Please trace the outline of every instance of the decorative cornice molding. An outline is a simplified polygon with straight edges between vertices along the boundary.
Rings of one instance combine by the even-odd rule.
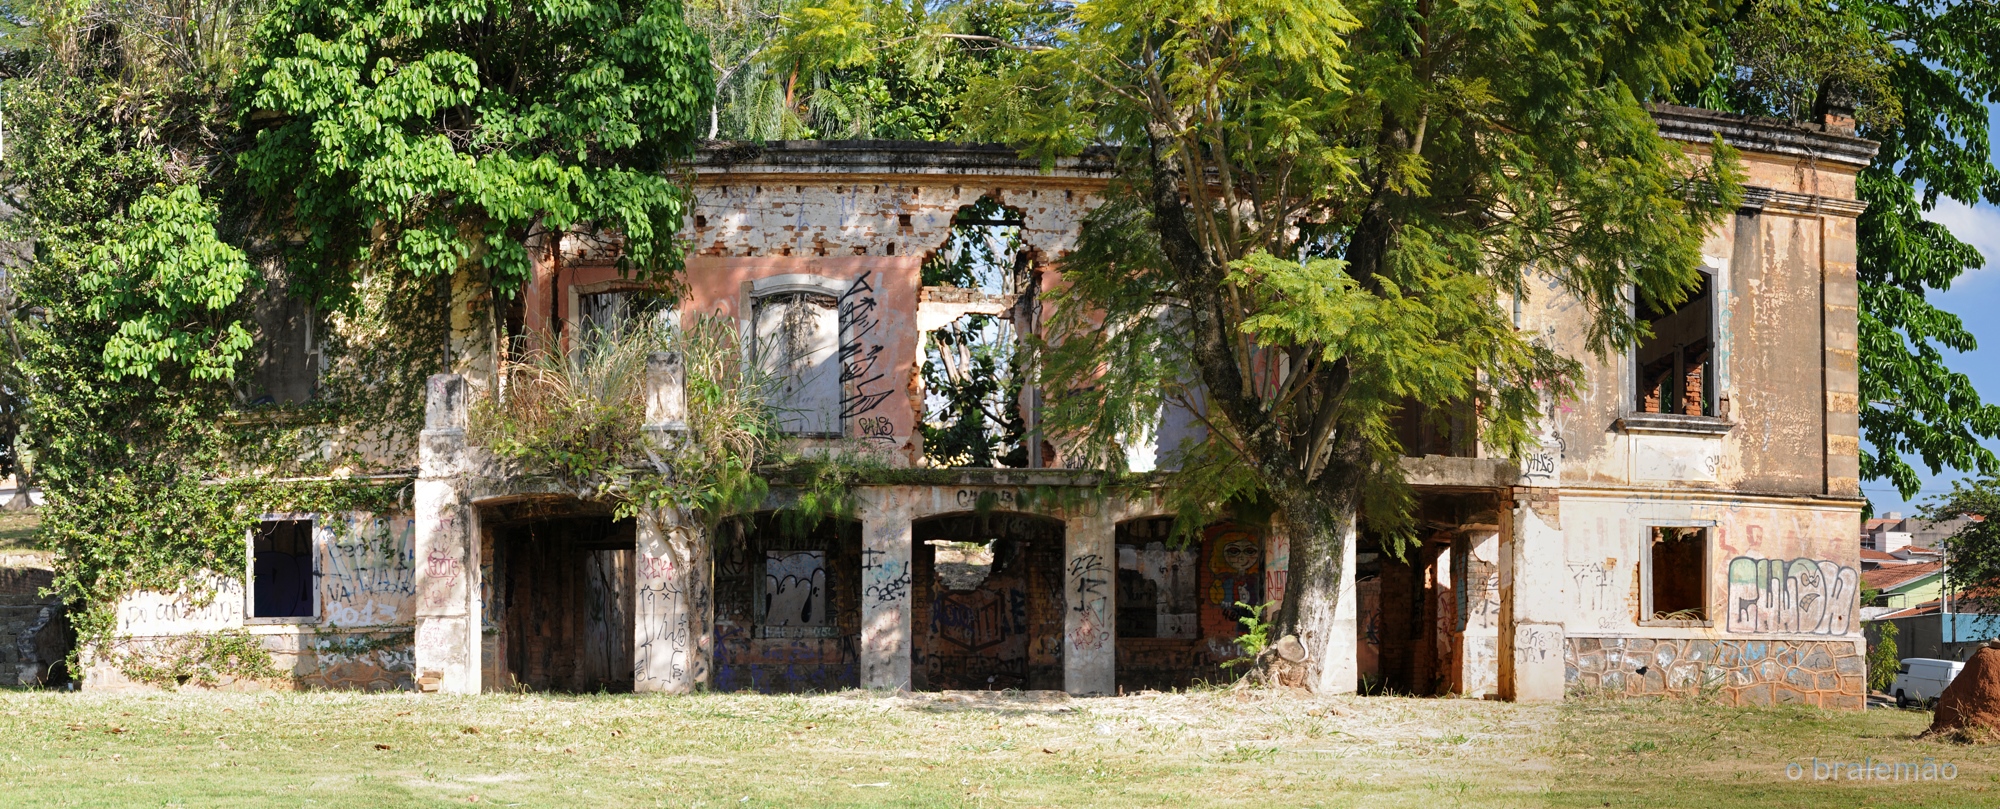
[[[1719,134],[1728,145],[1753,152],[1793,156],[1858,170],[1872,162],[1879,146],[1876,142],[1835,130],[1770,118],[1746,116],[1672,105],[1650,104],[1646,106],[1655,120],[1662,137],[1671,140],[1700,143],[1710,142]]]

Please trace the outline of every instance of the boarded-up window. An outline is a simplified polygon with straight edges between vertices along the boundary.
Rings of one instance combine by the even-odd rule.
[[[1714,415],[1715,388],[1713,324],[1713,286],[1709,274],[1701,273],[1699,287],[1677,306],[1667,307],[1651,301],[1642,301],[1638,312],[1652,330],[1652,335],[1638,345],[1636,356],[1637,376],[1637,408],[1640,412],[1692,415]]]
[[[1652,527],[1650,531],[1645,607],[1648,620],[1707,620],[1705,590],[1707,530],[1703,528],[1681,527]]]
[[[314,553],[311,539],[312,523],[308,520],[282,520],[262,522],[252,539],[251,618],[309,618],[315,615],[315,598]]]
[[[759,365],[777,381],[775,408],[781,428],[788,433],[810,435],[839,435],[840,427],[839,321],[835,298],[828,294],[809,292],[785,292],[761,297],[754,302],[755,351]]]
[[[758,636],[766,638],[838,637],[838,628],[829,612],[828,577],[825,551],[766,551],[764,590],[758,608]]]

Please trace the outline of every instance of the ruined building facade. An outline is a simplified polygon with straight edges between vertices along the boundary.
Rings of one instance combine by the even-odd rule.
[[[605,510],[501,476],[465,438],[468,402],[490,390],[503,325],[473,315],[502,309],[469,297],[454,345],[459,374],[433,378],[410,513],[272,515],[254,537],[242,586],[199,608],[171,594],[139,594],[120,607],[119,634],[138,640],[241,626],[265,639],[302,686],[470,692],[518,688],[584,690],[1056,689],[1095,695],[1226,679],[1242,608],[1281,596],[1288,563],[1284,529],[1246,520],[1210,525],[1193,544],[1170,541],[1168,515],[1150,494],[1104,494],[1033,431],[1038,390],[998,387],[1021,407],[1026,440],[1004,468],[956,468],[923,438],[942,405],[930,382],[967,369],[925,336],[956,328],[957,345],[1003,342],[1039,328],[1044,294],[1110,179],[1108,163],[1086,156],[1045,169],[1000,147],[878,142],[792,142],[704,152],[696,166],[684,295],[670,306],[651,300],[592,243],[548,249],[503,328],[583,333],[640,317],[733,318],[756,360],[783,379],[781,424],[799,443],[868,452],[895,471],[859,487],[856,519],[785,531],[769,510],[726,521],[693,557],[668,552],[662,520],[614,521]],[[1863,707],[1855,527],[1859,516],[1854,182],[1874,145],[1843,134],[1668,107],[1655,114],[1665,136],[1699,152],[1718,135],[1741,151],[1751,186],[1741,209],[1707,239],[1700,291],[1673,312],[1642,311],[1656,337],[1625,353],[1597,359],[1585,346],[1584,315],[1552,287],[1498,305],[1588,366],[1579,397],[1552,403],[1539,449],[1519,464],[1477,445],[1468,418],[1408,420],[1406,470],[1420,497],[1422,543],[1398,560],[1365,536],[1351,551],[1330,664],[1348,689],[1546,700],[1584,689],[1639,694],[1710,692],[1738,702]],[[1135,468],[1170,469],[1195,421],[1170,408],[1158,430],[1126,447]],[[671,431],[680,417],[677,366],[651,367],[648,424]],[[87,688],[127,684],[100,665]],[[935,261],[965,257],[953,274]]]

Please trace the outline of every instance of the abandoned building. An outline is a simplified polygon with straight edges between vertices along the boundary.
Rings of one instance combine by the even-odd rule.
[[[697,161],[683,297],[669,306],[650,299],[589,244],[542,251],[537,275],[518,301],[519,326],[580,332],[638,317],[733,317],[760,361],[784,378],[783,429],[801,441],[863,449],[916,475],[860,486],[858,519],[786,532],[769,510],[726,520],[695,557],[666,553],[658,527],[494,475],[465,437],[467,402],[491,389],[499,324],[473,322],[454,336],[458,373],[431,380],[428,429],[401,465],[417,469],[410,514],[273,514],[248,541],[251,565],[216,601],[196,607],[174,593],[135,594],[119,608],[118,634],[137,640],[240,627],[263,637],[301,686],[467,692],[515,689],[598,690],[1053,689],[1097,695],[1226,680],[1243,604],[1274,600],[1284,592],[1288,542],[1282,526],[1219,522],[1191,543],[1170,541],[1168,515],[1152,497],[1027,497],[1026,492],[1089,487],[1048,442],[1026,439],[1006,457],[942,457],[923,437],[940,422],[935,380],[968,373],[969,345],[995,346],[1039,328],[1039,303],[1110,179],[1108,162],[1086,155],[1046,170],[1003,147],[830,140],[709,149]],[[1719,136],[1742,152],[1749,183],[1743,207],[1707,240],[1700,290],[1672,312],[1640,307],[1655,336],[1622,355],[1593,359],[1579,317],[1554,287],[1495,305],[1588,364],[1579,397],[1550,405],[1539,450],[1518,464],[1477,444],[1468,419],[1410,420],[1403,436],[1425,539],[1399,560],[1366,536],[1351,549],[1332,664],[1345,689],[1551,701],[1581,690],[1637,695],[1706,692],[1740,703],[1862,708],[1864,675],[1855,532],[1859,514],[1854,180],[1875,147],[1835,127],[1801,127],[1680,108],[1655,109],[1661,133],[1697,153]],[[1127,447],[1135,469],[1172,469],[1192,420],[1170,409],[1149,444]],[[676,368],[659,364],[647,422],[671,430],[679,414]],[[1031,437],[1041,393],[1000,384]],[[86,688],[134,687],[100,664]]]

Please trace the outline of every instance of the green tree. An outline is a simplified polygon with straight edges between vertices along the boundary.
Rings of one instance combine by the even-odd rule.
[[[1900,665],[1900,652],[1897,645],[1898,627],[1891,621],[1880,621],[1873,624],[1878,640],[1869,647],[1867,659],[1868,686],[1871,691],[1888,691],[1892,686]]]
[[[753,141],[800,138],[869,138],[949,141],[966,134],[956,115],[961,95],[972,77],[993,75],[1020,58],[1009,39],[1049,12],[1035,4],[954,0],[921,3],[910,0],[697,0],[688,6],[689,21],[708,38],[718,88],[708,136]]]
[[[1625,289],[1670,304],[1693,287],[1705,232],[1734,206],[1738,182],[1726,147],[1708,164],[1662,140],[1640,99],[1709,74],[1704,25],[1719,8],[1607,0],[1558,4],[1415,4],[1390,0],[1331,2],[1094,0],[1071,7],[1018,70],[974,83],[966,103],[984,134],[1051,157],[1101,143],[1117,149],[1119,177],[1069,257],[1039,360],[1040,383],[1053,393],[1045,429],[1090,463],[1120,467],[1119,441],[1144,429],[1171,399],[1206,418],[1206,437],[1187,454],[1173,490],[1189,527],[1230,502],[1268,505],[1291,527],[1290,574],[1275,632],[1298,634],[1312,656],[1315,687],[1323,687],[1344,549],[1355,540],[1357,516],[1389,540],[1409,535],[1413,495],[1401,476],[1392,422],[1407,401],[1442,408],[1472,402],[1488,446],[1519,453],[1529,442],[1544,398],[1572,392],[1581,364],[1515,328],[1502,296],[1527,293],[1531,273],[1551,280],[1580,307],[1594,349],[1626,345],[1645,330],[1628,312]]]
[[[1975,351],[1976,342],[1959,317],[1938,308],[1927,298],[1931,290],[1947,290],[1962,273],[1984,266],[1980,252],[1925,216],[1944,197],[1969,205],[2000,202],[2000,167],[1994,166],[1987,104],[2000,98],[2000,6],[1987,2],[1944,3],[1933,0],[1749,0],[1716,36],[1726,51],[1721,71],[1697,95],[1703,106],[1819,124],[1827,113],[1855,109],[1861,135],[1882,143],[1875,159],[1860,175],[1856,194],[1869,206],[1858,222],[1859,332],[1863,479],[1888,479],[1906,499],[1915,495],[1921,480],[1906,456],[1916,456],[1934,474],[1946,467],[1995,475],[2000,462],[1979,440],[2000,437],[2000,407],[1983,402],[1968,377],[1947,367],[1946,353]]]
[[[1983,479],[1955,481],[1951,492],[1926,508],[1924,514],[1926,519],[1942,521],[1963,517],[1970,518],[1956,532],[1941,543],[1947,565],[1947,597],[1953,599],[1952,612],[2000,613],[2000,480],[1987,476]]]
[[[677,267],[676,234],[689,199],[672,169],[705,132],[713,88],[705,43],[686,24],[674,0],[562,0],[532,4],[471,0],[422,0],[390,4],[358,0],[277,0],[238,85],[254,141],[240,159],[250,187],[260,197],[272,229],[296,240],[290,256],[294,282],[328,308],[348,305],[364,269],[377,268],[417,278],[448,278],[466,269],[507,295],[530,276],[526,241],[534,233],[607,230],[622,234],[621,264],[641,276]]]
[[[175,588],[193,571],[243,568],[239,509],[216,487],[205,485],[225,464],[217,442],[249,344],[245,293],[257,282],[242,240],[242,219],[227,202],[236,181],[227,153],[234,117],[227,100],[230,76],[257,15],[256,3],[132,2],[22,5],[5,43],[7,151],[0,177],[10,215],[0,222],[6,240],[31,248],[7,269],[20,306],[34,315],[7,323],[9,347],[19,349],[19,388],[27,405],[23,444],[31,451],[33,478],[46,494],[40,542],[60,553],[58,587],[88,608],[73,618],[86,638],[108,630],[115,596],[135,587]]]

